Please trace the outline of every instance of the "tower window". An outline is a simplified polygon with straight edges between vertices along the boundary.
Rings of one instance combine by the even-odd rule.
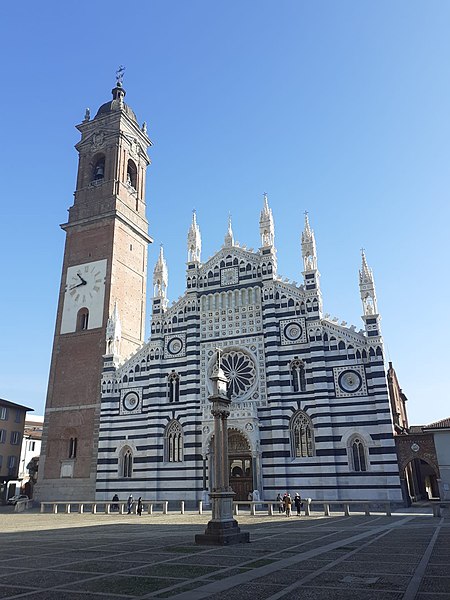
[[[68,459],[72,459],[76,458],[77,450],[77,438],[75,437],[71,437],[69,441],[69,448]]]
[[[127,170],[127,177],[126,181],[127,185],[131,187],[135,190],[137,189],[137,169],[135,163],[130,159],[129,161],[128,159]]]
[[[83,331],[88,329],[89,315],[89,310],[86,308],[81,308],[78,313],[77,316],[77,326],[76,330],[79,331]]]
[[[104,179],[105,165],[105,156],[100,156],[95,163],[93,171],[92,180],[93,181],[98,181]]]

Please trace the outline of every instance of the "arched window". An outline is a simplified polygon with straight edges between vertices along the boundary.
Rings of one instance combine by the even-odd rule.
[[[168,392],[169,402],[178,402],[180,393],[180,378],[178,374],[173,370],[168,376]]]
[[[88,329],[89,315],[89,311],[87,308],[83,307],[78,311],[77,316],[77,323],[76,330],[79,331],[83,331]]]
[[[131,478],[133,469],[133,454],[131,449],[127,446],[122,449],[119,464],[119,476],[125,478]]]
[[[183,458],[183,437],[182,426],[177,420],[173,420],[167,425],[165,433],[165,462],[182,462]]]
[[[306,390],[306,386],[305,369],[303,361],[296,358],[290,362],[291,379],[291,383],[293,392],[301,392]]]
[[[77,450],[77,438],[75,437],[71,437],[69,441],[69,449],[68,458],[71,459],[76,458]]]
[[[360,437],[355,437],[351,439],[350,448],[350,461],[351,469],[356,472],[363,472],[368,470],[367,467],[366,449],[364,443]]]
[[[130,159],[128,160],[127,169],[127,178],[126,183],[134,189],[136,190],[137,188],[137,169],[135,163]]]
[[[92,174],[92,181],[98,181],[104,179],[105,165],[105,158],[104,156],[100,156],[95,162]]]
[[[293,458],[306,457],[310,457],[314,456],[314,442],[313,425],[310,418],[302,411],[297,411],[291,419],[290,427],[291,447],[291,453]]]

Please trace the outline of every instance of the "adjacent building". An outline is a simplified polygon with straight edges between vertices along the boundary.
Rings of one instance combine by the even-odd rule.
[[[33,415],[26,415],[23,437],[19,465],[18,478],[22,492],[32,499],[33,495],[33,491],[37,478],[42,437],[43,423],[44,419],[43,416]]]
[[[16,490],[15,482],[17,481],[20,462],[21,449],[26,415],[27,411],[32,411],[33,409],[0,398],[0,502],[5,500],[10,496],[14,494]]]

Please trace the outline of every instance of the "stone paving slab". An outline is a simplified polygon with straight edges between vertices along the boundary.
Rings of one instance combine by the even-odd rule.
[[[240,528],[250,533],[252,543],[233,547],[207,547],[194,545],[194,535],[203,532],[209,515],[184,514],[155,515],[137,520],[136,516],[42,514],[33,511],[17,514],[0,515],[0,546],[9,550],[0,552],[0,599],[49,600],[121,600],[173,598],[177,600],[244,600],[248,598],[252,600],[395,600],[403,598],[408,587],[409,600],[437,600],[450,599],[450,578],[447,573],[450,562],[450,520],[408,514],[391,516],[314,517],[307,519],[289,519],[276,515],[239,515]]]
[[[435,592],[443,594],[445,593],[450,599],[450,577],[446,576],[439,576],[435,577],[427,576],[423,578],[419,591],[424,592]],[[449,566],[447,563],[447,570]]]
[[[403,593],[395,592],[385,592],[381,595],[379,591],[366,591],[358,590],[356,594],[352,592],[350,597],[348,591],[337,590],[332,588],[327,588],[317,589],[309,587],[305,587],[291,593],[278,597],[282,600],[401,600],[403,597]]]

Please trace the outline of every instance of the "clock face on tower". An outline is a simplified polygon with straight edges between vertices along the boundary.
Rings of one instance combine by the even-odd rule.
[[[70,266],[67,270],[66,281],[61,328],[61,334],[75,332],[79,327],[79,321],[78,316],[81,309],[89,316],[84,322],[83,329],[90,329],[101,327],[103,323],[103,311],[105,287],[106,263],[106,259],[78,265]]]

